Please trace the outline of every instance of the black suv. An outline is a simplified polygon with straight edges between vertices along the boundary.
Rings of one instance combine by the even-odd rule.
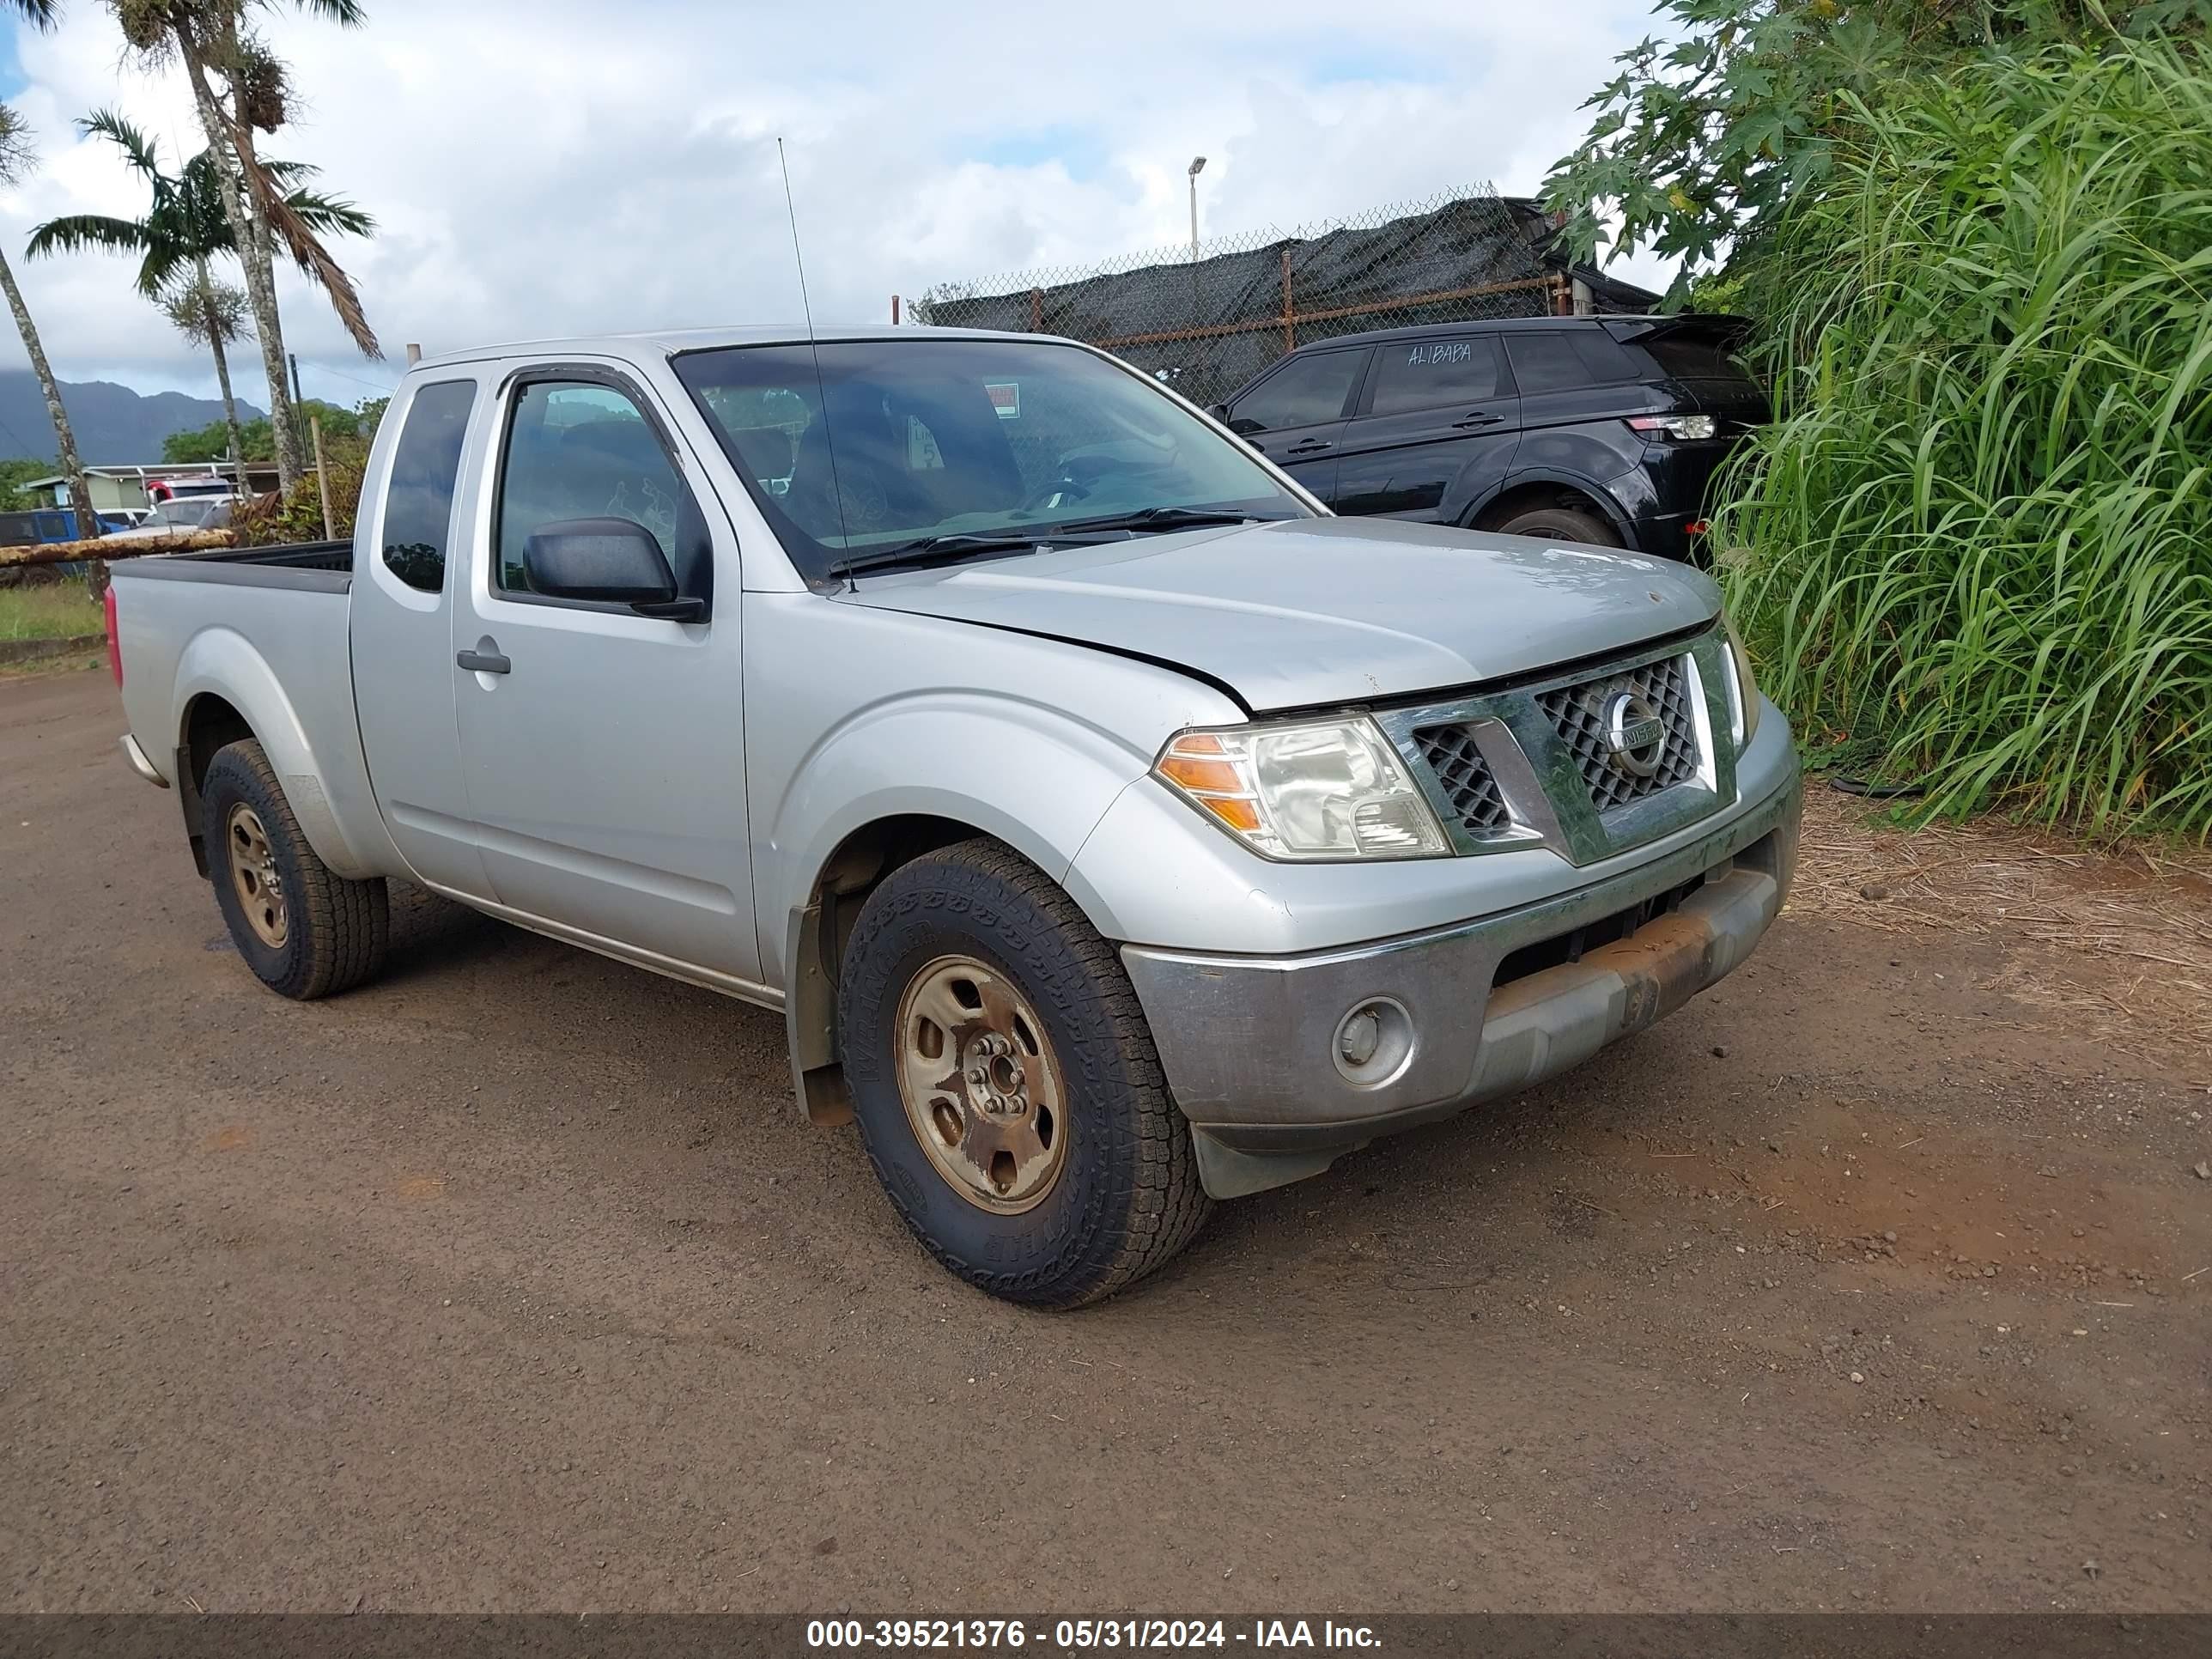
[[[1707,482],[1735,441],[1771,413],[1765,394],[1729,354],[1747,325],[1740,318],[1690,313],[1670,316],[1540,317],[1380,331],[1338,337],[1297,349],[1211,411],[1340,514],[1389,516],[1644,551],[1677,559],[1699,558]]]

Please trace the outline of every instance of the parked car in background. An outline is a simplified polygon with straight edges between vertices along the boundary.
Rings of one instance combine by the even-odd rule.
[[[149,500],[157,505],[167,501],[187,499],[233,497],[237,492],[231,481],[216,475],[192,476],[149,478],[144,486]]]
[[[529,928],[784,1012],[797,1099],[817,1123],[854,1121],[890,1204],[941,1263],[994,1294],[1054,1306],[1093,1300],[1166,1261],[1193,1235],[1207,1204],[1317,1174],[1349,1148],[1538,1082],[1662,1017],[1743,961],[1782,905],[1796,857],[1799,763],[1782,716],[1760,700],[1707,576],[1646,556],[1328,514],[1286,476],[1136,371],[1091,348],[1040,337],[886,328],[832,336],[732,329],[495,347],[410,367],[371,448],[355,541],[118,562],[106,600],[133,769],[179,794],[183,828],[246,967],[282,995],[313,999],[370,979],[387,947],[386,878],[407,879]]]
[[[1709,480],[1737,441],[1771,416],[1765,394],[1729,354],[1747,325],[1742,319],[1691,313],[1684,315],[1513,319],[1365,332],[1299,348],[1211,411],[1340,514],[1395,517],[1692,559],[1699,557]]]
[[[228,494],[190,495],[161,501],[137,526],[118,532],[108,539],[121,541],[158,539],[197,531],[225,529],[230,525],[235,501]]]

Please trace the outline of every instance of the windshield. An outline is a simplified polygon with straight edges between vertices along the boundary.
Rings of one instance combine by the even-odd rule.
[[[1045,342],[926,338],[823,343],[816,351],[803,344],[714,349],[678,356],[675,368],[714,428],[720,444],[805,575],[819,579],[842,561],[911,547],[940,538],[1036,534],[1152,509],[1197,509],[1268,518],[1308,517],[1311,510],[1283,489],[1244,447],[1219,434],[1145,380],[1076,347]]]
[[[207,526],[226,502],[222,497],[200,497],[173,500],[161,503],[155,508],[146,523],[167,527],[198,528]]]

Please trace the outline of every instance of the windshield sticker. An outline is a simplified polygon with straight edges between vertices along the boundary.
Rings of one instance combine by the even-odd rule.
[[[1407,360],[1409,366],[1437,365],[1472,361],[1472,346],[1470,342],[1444,342],[1413,347]]]
[[[1020,413],[1018,383],[1015,382],[986,383],[985,389],[999,417],[1003,420],[1018,419]]]

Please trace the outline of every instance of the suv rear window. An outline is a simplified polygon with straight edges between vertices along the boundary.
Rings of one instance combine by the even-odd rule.
[[[1747,381],[1751,378],[1717,340],[1691,333],[1677,333],[1638,342],[1642,349],[1656,362],[1661,372],[1672,379]]]
[[[1519,392],[1531,393],[1624,382],[1638,378],[1635,362],[1607,335],[1595,327],[1511,333],[1504,337],[1508,355]]]

